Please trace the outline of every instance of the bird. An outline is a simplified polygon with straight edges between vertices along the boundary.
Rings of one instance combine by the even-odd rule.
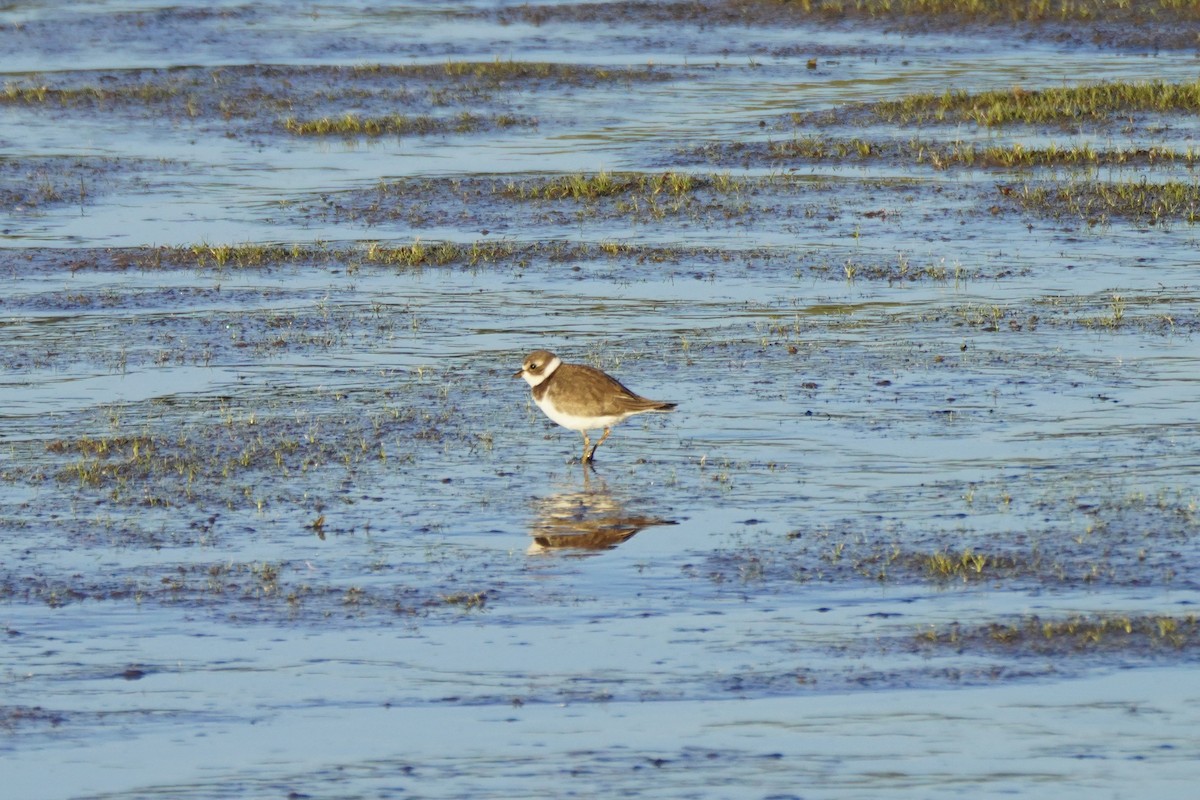
[[[582,433],[584,442],[582,464],[593,463],[596,448],[610,436],[612,426],[634,415],[649,412],[665,412],[676,408],[678,403],[652,400],[636,394],[605,372],[586,365],[565,363],[554,353],[538,349],[524,358],[521,368],[512,377],[522,377],[532,388],[533,400],[549,419],[561,426]],[[593,446],[587,431],[601,428],[605,431],[602,436]]]

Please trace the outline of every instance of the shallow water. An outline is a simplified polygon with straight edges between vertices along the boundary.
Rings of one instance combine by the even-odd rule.
[[[529,23],[515,3],[334,4],[297,15],[288,4],[177,6],[97,2],[0,11],[6,83],[63,88],[181,82],[179,96],[1,105],[0,238],[0,616],[5,628],[0,763],[15,797],[365,796],[919,797],[1053,792],[1055,796],[1191,796],[1200,694],[1194,676],[1199,419],[1195,228],[1180,220],[1087,219],[1020,208],[1001,187],[1090,176],[1107,181],[1190,176],[1182,166],[1084,170],[948,168],[892,161],[699,164],[688,152],[707,142],[765,142],[807,136],[1179,146],[1191,136],[1186,116],[1005,129],[842,122],[798,130],[790,116],[931,90],[1055,86],[1087,78],[1192,80],[1194,52],[1122,52],[954,30],[902,31],[867,25],[672,24],[654,16]],[[627,421],[600,450],[594,473],[578,464],[580,437],[547,422],[512,375],[525,352],[543,347],[611,371],[640,393],[681,403],[676,413]],[[281,117],[347,113],[531,115],[538,125],[374,138],[293,137]],[[575,200],[517,199],[503,187],[601,170],[742,178],[736,190]],[[520,79],[320,72],[316,66],[512,60],[645,70],[614,80],[588,74]],[[1037,642],[986,633],[1028,619],[1158,619],[1159,638],[1113,632]],[[460,245],[444,262],[388,263],[372,248],[413,246]],[[263,263],[221,247],[280,242]],[[947,576],[931,567],[933,554],[965,559]],[[462,255],[474,244],[497,248],[473,263]]]

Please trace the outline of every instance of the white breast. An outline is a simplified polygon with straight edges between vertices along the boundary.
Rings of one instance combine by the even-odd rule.
[[[556,408],[545,398],[539,400],[535,398],[535,402],[548,418],[557,424],[571,430],[582,431],[607,427],[615,424],[625,418],[625,415],[587,416],[582,416],[566,413]]]

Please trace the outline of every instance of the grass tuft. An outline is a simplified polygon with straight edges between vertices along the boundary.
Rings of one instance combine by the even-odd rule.
[[[1047,620],[1034,615],[1013,623],[995,623],[969,628],[957,624],[921,631],[918,640],[934,644],[949,644],[959,647],[974,643],[982,647],[1000,647],[1040,653],[1093,652],[1104,650],[1174,650],[1191,649],[1200,645],[1200,623],[1195,615],[1177,617],[1164,615],[1132,616],[1106,615],[1078,615],[1056,620]]]
[[[747,187],[746,180],[732,177],[728,173],[704,176],[681,172],[647,173],[634,172],[612,173],[602,170],[592,175],[581,173],[550,178],[508,182],[498,190],[502,196],[520,200],[561,200],[591,201],[612,197],[637,197],[648,200],[660,197],[682,198],[690,196],[702,189],[723,193],[735,193]]]
[[[1031,147],[1020,143],[982,145],[964,141],[934,142],[913,139],[907,142],[873,141],[858,138],[836,139],[820,136],[804,136],[782,141],[759,143],[708,144],[698,148],[681,151],[683,156],[718,163],[737,161],[856,163],[891,161],[928,165],[940,170],[959,167],[985,169],[1012,169],[1046,167],[1085,167],[1174,164],[1190,167],[1200,162],[1200,150],[1192,148],[1140,147],[1100,150],[1087,143],[1068,145],[1050,144],[1044,147]]]
[[[504,114],[488,117],[463,112],[455,117],[438,117],[427,115],[368,117],[348,113],[340,117],[326,117],[304,120],[288,117],[282,123],[284,130],[296,136],[359,136],[374,137],[390,135],[428,135],[450,133],[469,133],[483,130],[519,127],[536,127],[537,122],[535,118]]]
[[[1024,124],[1074,122],[1082,119],[1103,120],[1115,115],[1136,112],[1171,113],[1197,113],[1200,109],[1200,81],[1172,83],[1162,81],[1134,82],[1118,81],[1026,91],[1020,87],[977,93],[950,90],[940,93],[915,94],[898,100],[875,103],[867,107],[871,113],[886,122],[904,124],[973,122],[990,127],[1018,123]]]
[[[1155,183],[1143,178],[1136,181],[1114,183],[1080,180],[1056,184],[1027,184],[1001,193],[1013,199],[1024,209],[1057,217],[1072,216],[1081,218],[1091,224],[1103,224],[1115,217],[1153,225],[1177,221],[1193,224],[1200,222],[1200,185],[1194,182],[1168,181]]]

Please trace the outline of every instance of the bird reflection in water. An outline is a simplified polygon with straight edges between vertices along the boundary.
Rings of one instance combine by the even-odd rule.
[[[582,489],[556,493],[535,501],[535,516],[529,532],[533,540],[527,552],[531,554],[553,551],[567,551],[575,555],[592,555],[613,548],[626,541],[645,528],[661,525],[675,525],[675,521],[657,516],[633,513],[609,491],[601,480],[593,481],[585,467]]]

